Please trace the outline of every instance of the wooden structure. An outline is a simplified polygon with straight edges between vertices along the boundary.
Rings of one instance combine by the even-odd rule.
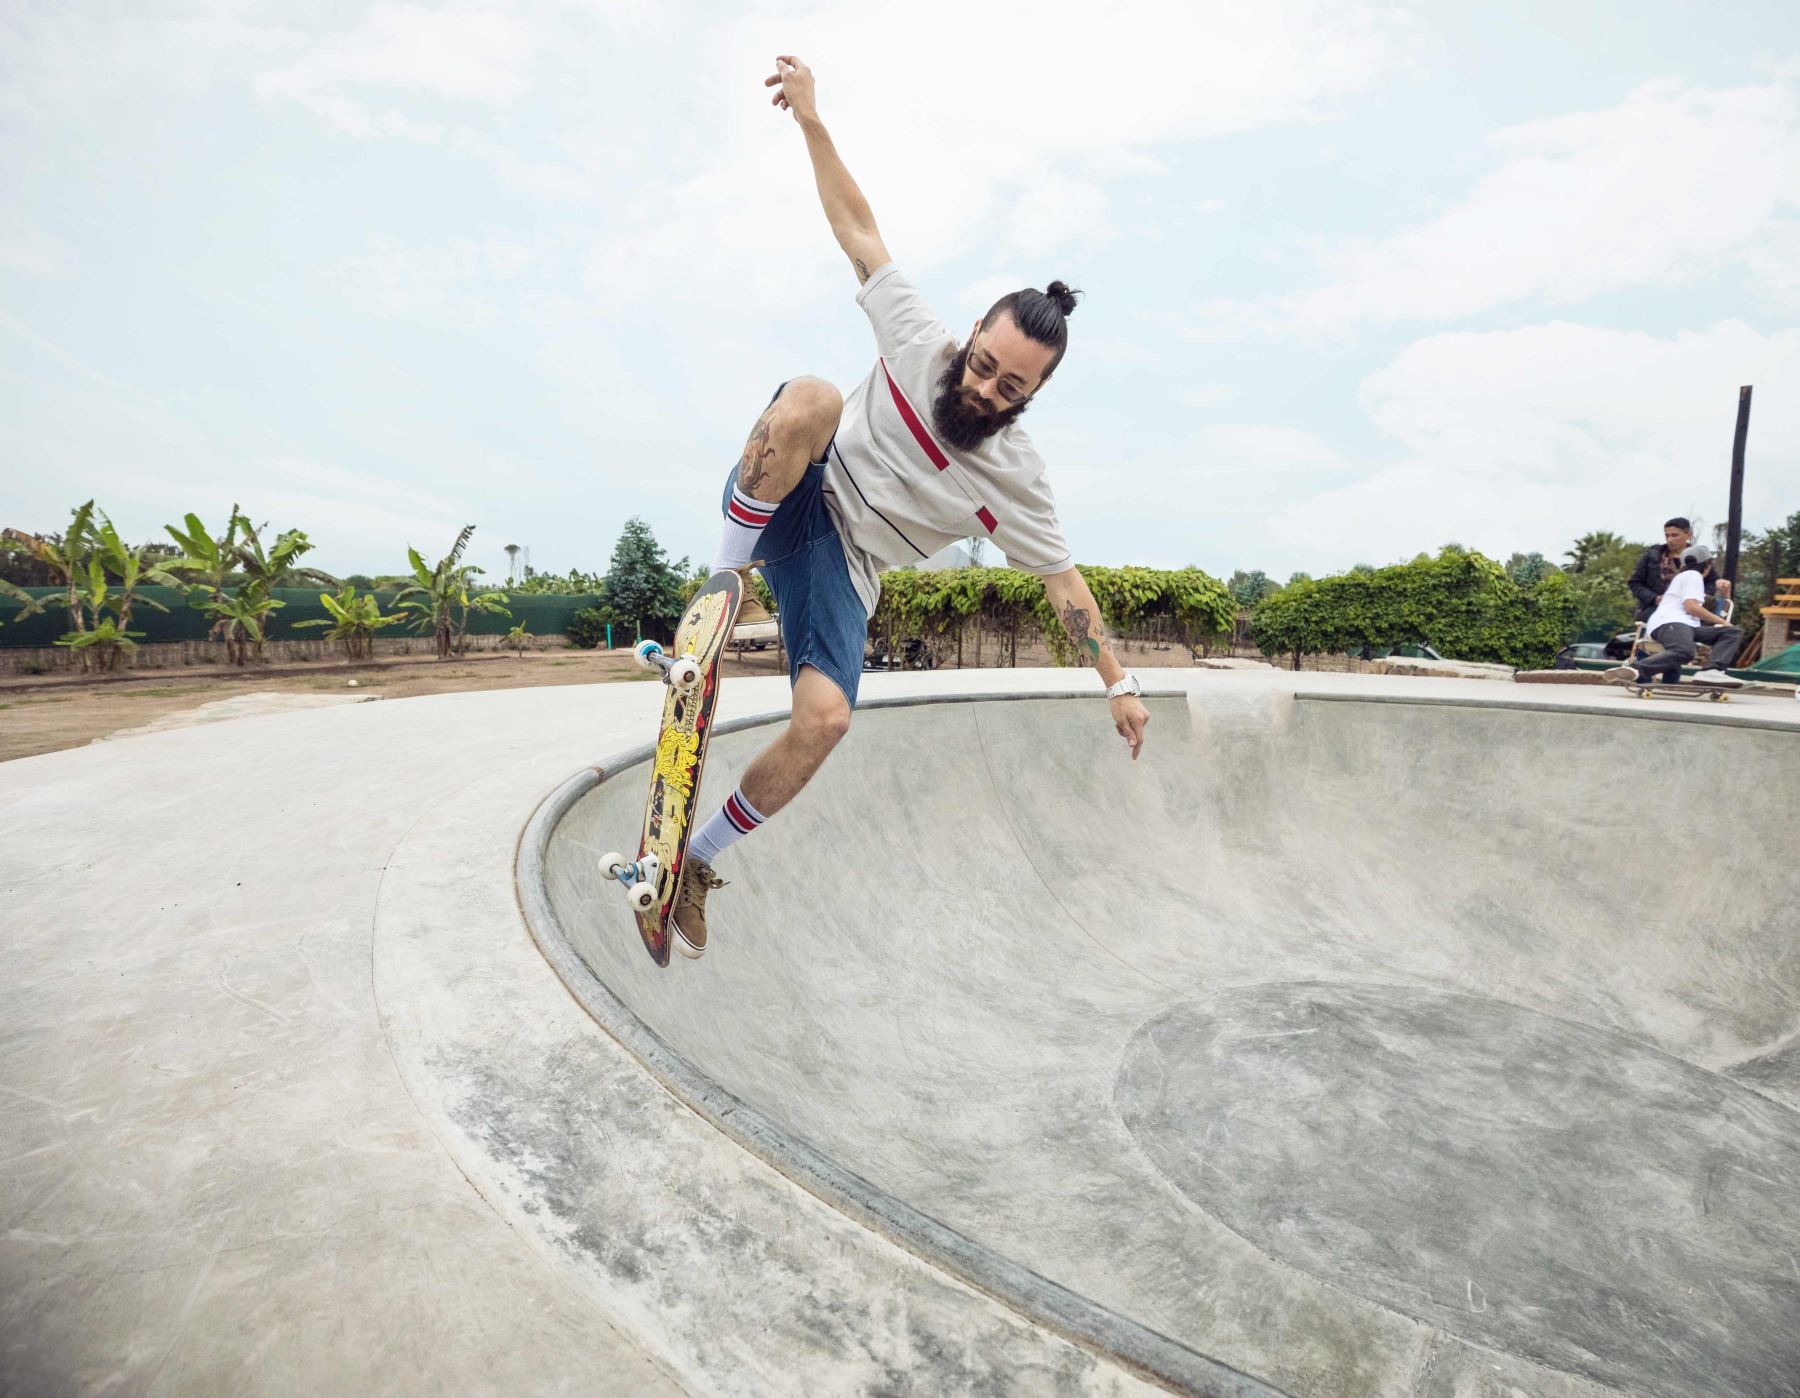
[[[1763,624],[1761,655],[1767,657],[1777,655],[1790,646],[1800,642],[1800,578],[1779,578],[1772,599],[1762,610]]]

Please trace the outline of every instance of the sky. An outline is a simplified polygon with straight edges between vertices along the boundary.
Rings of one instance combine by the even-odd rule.
[[[762,87],[777,53],[796,53],[815,70],[820,112],[898,261],[960,338],[999,293],[1060,278],[1083,290],[1066,360],[1027,416],[1078,562],[1322,574],[1460,543],[1499,557],[1536,550],[1556,559],[1590,529],[1649,541],[1672,513],[1723,522],[1739,385],[1753,385],[1744,522],[1763,529],[1800,509],[1800,20],[1790,3],[1245,3],[695,3],[691,0],[529,0],[512,4],[0,1],[0,526],[52,531],[91,496],[133,539],[193,511],[220,528],[231,506],[316,543],[309,561],[339,574],[403,572],[408,544],[435,559],[473,522],[470,558],[503,579],[515,543],[540,571],[602,570],[625,519],[640,514],[672,554],[704,563],[717,543],[719,486],[776,383],[805,372],[853,387],[875,355],[853,276],[820,212],[800,131]]]

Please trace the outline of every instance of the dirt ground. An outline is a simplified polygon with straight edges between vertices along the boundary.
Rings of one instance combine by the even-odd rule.
[[[243,696],[348,696],[354,679],[359,696],[393,699],[440,693],[550,685],[653,682],[654,677],[636,667],[627,650],[589,651],[570,648],[527,651],[522,658],[511,652],[477,652],[442,662],[426,655],[388,657],[356,666],[342,661],[301,662],[242,669],[211,665],[107,675],[0,676],[0,762],[65,749],[165,722],[206,705]],[[1185,648],[1121,644],[1121,662],[1134,668],[1190,664]],[[784,672],[777,650],[771,649],[727,656],[724,675],[775,675]],[[1019,664],[1026,667],[1050,665],[1049,651],[1038,641],[1019,645]],[[991,666],[1000,659],[999,647],[989,641],[982,659]],[[952,646],[941,663],[953,668],[956,657]],[[974,664],[973,646],[967,646],[964,661]]]
[[[388,699],[452,692],[553,685],[654,682],[654,678],[634,665],[628,651],[528,650],[521,659],[512,652],[483,652],[441,662],[425,655],[386,658],[374,663],[318,662],[244,669],[210,665],[112,676],[21,676],[0,678],[0,761],[70,748],[144,726],[218,701],[248,695],[348,695],[352,678],[360,695]],[[728,658],[724,674],[780,674],[775,650]]]

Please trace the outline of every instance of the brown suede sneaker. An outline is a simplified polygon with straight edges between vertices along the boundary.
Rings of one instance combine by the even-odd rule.
[[[676,949],[689,958],[699,958],[706,949],[708,936],[705,915],[705,904],[708,892],[725,884],[707,864],[691,858],[686,866],[671,913],[671,925],[676,934],[672,942]]]
[[[742,595],[739,610],[735,622],[736,626],[745,626],[772,621],[773,617],[761,603],[754,588],[752,581],[753,573],[750,568],[737,570],[742,581]]]

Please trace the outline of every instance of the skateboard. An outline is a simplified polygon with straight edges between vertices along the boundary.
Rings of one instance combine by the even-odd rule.
[[[1635,696],[1642,698],[1661,697],[1718,702],[1728,702],[1733,690],[1722,686],[1702,685],[1686,681],[1667,682],[1635,683],[1626,686]]]
[[[654,755],[641,838],[635,860],[611,850],[600,861],[603,874],[620,885],[635,916],[646,951],[659,966],[668,966],[673,932],[669,921],[683,870],[718,693],[718,665],[741,603],[742,581],[737,572],[715,571],[688,605],[668,653],[655,641],[639,641],[633,653],[642,667],[659,672],[668,689]]]

